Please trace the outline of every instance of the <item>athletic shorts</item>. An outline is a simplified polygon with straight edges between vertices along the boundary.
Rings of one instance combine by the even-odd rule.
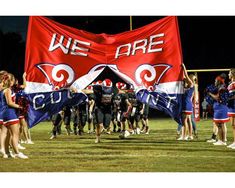
[[[126,118],[124,115],[124,112],[121,112],[120,118],[121,122],[124,122],[130,118],[129,114]]]
[[[135,121],[138,122],[140,121],[140,114],[135,114],[134,116],[130,116],[130,118],[129,118],[132,125]]]
[[[103,123],[104,128],[108,128],[110,124],[112,116],[111,114],[111,110],[109,108],[105,109],[107,108],[96,108],[95,111],[96,120],[98,124],[99,124]]]

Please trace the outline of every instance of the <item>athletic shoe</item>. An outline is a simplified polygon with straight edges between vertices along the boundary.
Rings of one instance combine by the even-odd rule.
[[[123,139],[128,137],[129,135],[130,137],[130,132],[126,130],[124,131],[122,131],[122,132],[119,136],[120,139]]]
[[[20,152],[21,153],[15,154],[16,159],[17,158],[24,159],[28,159],[28,156],[27,156]]]
[[[18,149],[25,150],[26,148],[19,144],[18,145]]]
[[[3,154],[3,158],[5,159],[9,157],[8,156],[7,154]]]
[[[179,141],[184,140],[184,139],[181,135],[177,140]]]
[[[141,133],[145,133],[145,127],[143,127],[140,132]]]
[[[110,130],[105,133],[110,135],[111,133],[111,131]]]
[[[3,155],[3,158],[6,158],[4,159],[9,158],[15,158],[15,156],[12,152],[11,150],[10,152]]]
[[[70,127],[69,130],[70,134],[73,134],[74,133],[72,129]]]
[[[100,143],[101,141],[99,136],[97,136],[95,142],[96,143]]]
[[[209,139],[211,140],[207,140],[206,142],[211,143],[215,143],[217,141],[214,139]]]
[[[223,141],[219,140],[216,142],[212,144],[218,146],[223,145],[227,145],[226,142],[221,142]]]
[[[150,130],[148,126],[147,125],[145,132],[146,130],[145,134],[147,134],[148,135]]]
[[[22,140],[20,140],[21,145],[22,144],[26,143],[26,141]]]
[[[235,146],[229,148],[234,149],[235,149]]]
[[[233,143],[226,147],[230,148],[235,147],[235,142]]]
[[[187,140],[188,139],[189,140],[193,140],[193,136],[188,136]]]
[[[4,152],[3,152],[0,148],[0,154],[4,155],[6,153]]]
[[[35,143],[30,140],[29,140],[25,142],[27,143],[25,144],[33,144]]]
[[[141,132],[140,128],[136,128],[136,134],[140,134],[140,130]]]
[[[126,130],[125,130],[124,134],[124,138],[128,138],[126,137],[130,136],[130,132]]]
[[[70,135],[70,133],[69,129],[66,128],[66,131],[67,135]]]
[[[180,141],[187,141],[188,140],[188,136],[184,137],[184,139],[181,135],[177,140]]]
[[[56,138],[56,135],[52,135],[50,138],[51,140]]]

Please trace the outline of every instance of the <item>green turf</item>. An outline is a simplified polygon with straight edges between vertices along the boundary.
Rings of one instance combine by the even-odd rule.
[[[51,122],[46,122],[42,123],[31,129],[31,134],[35,145],[24,145],[28,148],[23,152],[30,157],[28,160],[14,159],[4,159],[0,158],[0,172],[91,172],[235,172],[235,150],[228,149],[224,146],[214,146],[204,141],[211,136],[211,120],[203,121],[197,124],[199,132],[199,139],[192,141],[176,141],[176,123],[170,119],[158,119],[156,120],[150,120],[150,126],[151,128],[150,135],[133,135],[124,140],[120,140],[117,133],[110,135],[102,135],[102,143],[94,144],[95,136],[86,134],[82,136],[77,136],[73,135],[67,136],[64,129],[62,134],[57,139],[49,140],[51,127]],[[232,142],[232,128],[228,123],[228,143]]]

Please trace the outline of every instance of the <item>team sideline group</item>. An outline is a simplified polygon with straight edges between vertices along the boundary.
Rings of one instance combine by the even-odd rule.
[[[101,133],[111,134],[111,132],[120,132],[119,136],[122,140],[133,134],[149,134],[149,126],[148,122],[149,104],[144,104],[137,100],[133,89],[130,85],[120,82],[114,83],[108,78],[101,81],[95,81],[82,91],[88,95],[88,100],[76,106],[71,107],[67,106],[60,112],[52,116],[52,124],[53,126],[51,139],[56,138],[61,132],[61,125],[63,121],[68,134],[83,135],[86,123],[88,126],[88,134],[95,133],[96,136],[95,143],[101,143]],[[23,75],[23,84],[20,86],[14,76],[6,71],[0,71],[0,144],[1,148],[0,152],[4,158],[16,158],[27,159],[28,157],[18,150],[25,149],[20,143],[22,137],[24,137],[24,143],[29,144],[33,144],[27,125],[25,118],[27,118],[27,101],[24,100],[21,94],[26,85],[26,74]],[[230,82],[227,88],[225,85],[225,79],[224,75],[220,75],[215,79],[215,83],[206,89],[206,99],[213,107],[213,119],[214,125],[212,138],[207,142],[214,142],[214,145],[226,145],[226,128],[225,124],[230,118],[233,129],[234,142],[227,147],[235,149],[235,69],[231,69],[228,74]],[[184,93],[182,101],[182,124],[178,126],[179,140],[190,140],[194,139],[192,122],[193,106],[192,100],[194,93],[194,88],[196,81],[195,74],[188,75],[184,64],[182,64],[184,72]],[[71,119],[73,122],[73,130],[71,130],[70,123]],[[72,92],[76,92],[76,88],[70,88]],[[8,149],[12,147],[14,153]],[[218,132],[218,140],[215,139]],[[110,127],[112,123],[113,128]],[[142,121],[142,127],[140,124]]]

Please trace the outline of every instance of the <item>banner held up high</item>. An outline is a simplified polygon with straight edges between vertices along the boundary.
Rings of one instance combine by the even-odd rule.
[[[27,41],[25,70],[27,73],[27,85],[26,92],[31,93],[42,92],[46,92],[68,87],[72,85],[78,89],[82,89],[89,85],[107,66],[117,75],[130,84],[136,89],[142,87],[149,90],[160,93],[164,93],[164,96],[171,96],[175,101],[175,105],[174,109],[178,109],[177,115],[179,115],[181,94],[183,93],[182,86],[182,74],[181,69],[182,57],[177,18],[173,16],[167,17],[135,30],[113,35],[105,34],[95,34],[63,25],[41,16],[31,16],[29,21]],[[141,101],[147,103],[148,101],[142,97]]]

